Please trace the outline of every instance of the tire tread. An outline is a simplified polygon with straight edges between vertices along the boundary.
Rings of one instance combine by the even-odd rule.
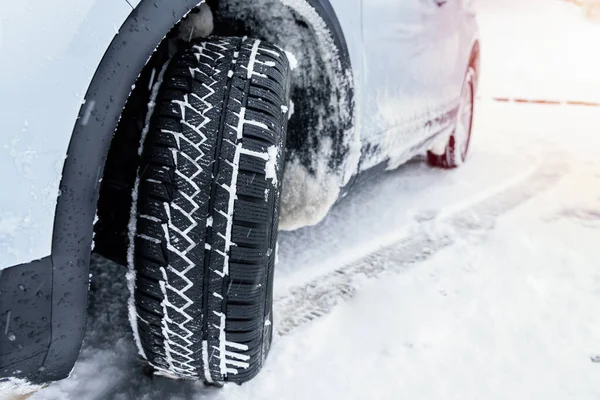
[[[219,382],[246,382],[258,373],[266,357],[272,337],[272,288],[275,246],[279,212],[279,194],[282,180],[287,119],[280,107],[289,104],[289,66],[284,51],[265,43],[259,43],[258,54],[253,54],[258,41],[238,38],[215,38],[193,43],[175,56],[166,69],[148,131],[138,175],[140,183],[135,221],[136,231],[134,251],[136,321],[143,352],[153,369],[179,378]],[[220,334],[221,315],[225,315],[225,331],[227,342],[248,345],[248,350],[234,350],[241,355],[249,357],[247,368],[232,367],[223,372],[216,349],[224,349]],[[277,146],[279,154],[277,160],[278,178],[275,183],[265,177],[266,160],[242,153],[236,166],[236,149],[239,144],[248,151],[267,154],[270,146]],[[231,217],[227,217],[232,194],[230,186],[235,176],[237,192]],[[246,120],[261,124],[242,124],[242,138],[236,134],[243,106]],[[232,222],[228,263],[223,255],[226,250],[229,218]],[[203,342],[212,350],[208,365],[204,365]],[[248,68],[254,56],[254,73],[248,78]],[[225,263],[230,271],[222,275]]]

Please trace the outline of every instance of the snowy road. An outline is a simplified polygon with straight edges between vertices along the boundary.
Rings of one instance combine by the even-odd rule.
[[[361,398],[499,398],[567,398],[590,399],[600,397],[600,366],[591,360],[600,353],[600,272],[596,267],[600,251],[596,246],[600,231],[600,164],[595,158],[596,148],[576,136],[590,134],[582,121],[600,126],[600,113],[592,109],[559,107],[548,113],[547,106],[521,106],[487,103],[479,109],[476,149],[468,166],[457,172],[434,171],[418,161],[369,183],[347,198],[323,225],[282,237],[276,313],[279,335],[265,373],[247,386],[212,390],[193,384],[143,376],[131,338],[124,303],[128,295],[122,268],[102,261],[94,264],[92,315],[85,350],[71,378],[45,390],[33,398],[51,399],[164,398],[250,399]],[[527,134],[532,126],[514,127],[514,121],[538,126],[535,134]],[[300,257],[291,249],[306,248]],[[324,240],[336,231],[335,241]],[[307,262],[307,268],[290,265]]]
[[[32,399],[278,399],[527,399],[600,399],[600,194],[600,108],[496,103],[484,99],[478,105],[472,156],[465,167],[451,172],[430,169],[420,159],[358,187],[319,226],[282,234],[276,286],[275,321],[278,333],[267,367],[259,377],[243,387],[229,386],[217,391],[198,384],[147,377],[134,349],[125,306],[128,295],[123,268],[98,259],[94,264],[88,332],[82,355],[71,377],[36,394]],[[541,60],[537,65],[523,65],[520,72],[536,69],[547,72],[546,80],[564,79],[553,94],[559,98],[585,92],[582,73],[570,83],[555,67],[544,70]],[[543,13],[570,27],[579,16],[571,5],[555,2]],[[523,27],[517,24],[514,36],[503,37],[508,43],[486,50],[488,65],[502,59],[510,45],[520,46]],[[496,90],[494,77],[512,78],[495,63],[481,82],[485,98]],[[500,21],[483,11],[484,39],[499,43]],[[587,25],[581,38],[600,44],[599,28]],[[517,96],[541,94],[532,82],[528,92],[514,92],[522,85],[505,86]],[[531,6],[516,10],[524,22]],[[590,71],[588,89],[596,87]]]

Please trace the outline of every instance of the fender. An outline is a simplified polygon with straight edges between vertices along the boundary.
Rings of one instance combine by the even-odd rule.
[[[104,168],[114,133],[133,86],[144,67],[170,30],[195,7],[204,2],[199,0],[140,0],[112,41],[96,71],[88,89],[71,137],[64,166],[54,221],[51,256],[31,263],[6,269],[0,277],[0,294],[14,300],[0,302],[0,312],[13,310],[24,316],[29,315],[35,325],[35,333],[26,344],[24,351],[12,351],[1,339],[0,346],[2,361],[0,377],[14,377],[26,379],[33,383],[43,383],[63,379],[69,375],[78,357],[85,331],[87,300],[89,285],[89,270],[94,222]],[[328,0],[306,0],[326,22],[339,49],[344,68],[350,68],[350,57],[341,26]],[[28,275],[43,295],[36,297],[36,293],[19,293],[22,281]]]

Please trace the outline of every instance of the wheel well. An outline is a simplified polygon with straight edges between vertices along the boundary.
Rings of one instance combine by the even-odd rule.
[[[292,80],[292,96],[295,112],[289,122],[287,148],[287,162],[297,161],[313,174],[316,168],[315,155],[327,137],[335,145],[327,152],[329,169],[340,169],[349,150],[346,138],[353,123],[353,96],[349,54],[337,20],[326,0],[308,0],[315,10],[325,21],[331,34],[317,30],[311,23],[311,19],[286,6],[279,0],[244,1],[240,0],[206,0],[214,15],[214,34],[221,36],[247,36],[268,41],[292,52],[299,59],[299,67],[295,70]],[[102,179],[95,228],[95,251],[121,264],[125,264],[128,239],[127,229],[131,205],[131,195],[139,162],[138,149],[145,118],[152,79],[177,48],[177,25],[161,43],[138,77],[121,115],[111,143]],[[323,34],[331,36],[330,40],[338,53],[333,55],[322,38]]]
[[[94,218],[97,210],[97,202],[106,159],[114,132],[132,87],[140,72],[159,44],[175,24],[191,9],[198,4],[197,0],[150,1],[143,0],[127,19],[109,46],[96,71],[88,89],[71,137],[64,166],[55,215],[52,246],[50,279],[52,283],[51,304],[51,334],[48,351],[43,361],[44,379],[55,380],[66,377],[76,361],[85,330],[89,281],[90,248],[92,243]]]

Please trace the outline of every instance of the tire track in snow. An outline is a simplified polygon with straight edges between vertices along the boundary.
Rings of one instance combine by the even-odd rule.
[[[497,218],[556,184],[570,170],[563,153],[555,151],[545,153],[545,158],[539,160],[531,169],[464,201],[457,205],[442,210],[432,217],[426,217],[413,228],[405,239],[386,245],[378,251],[372,253],[335,271],[315,279],[303,286],[294,288],[287,295],[276,298],[274,304],[277,335],[282,336],[290,334],[296,329],[331,312],[334,307],[353,297],[358,289],[368,280],[381,277],[384,273],[393,273],[423,262],[442,249],[452,245],[457,237],[469,236],[492,229]]]

